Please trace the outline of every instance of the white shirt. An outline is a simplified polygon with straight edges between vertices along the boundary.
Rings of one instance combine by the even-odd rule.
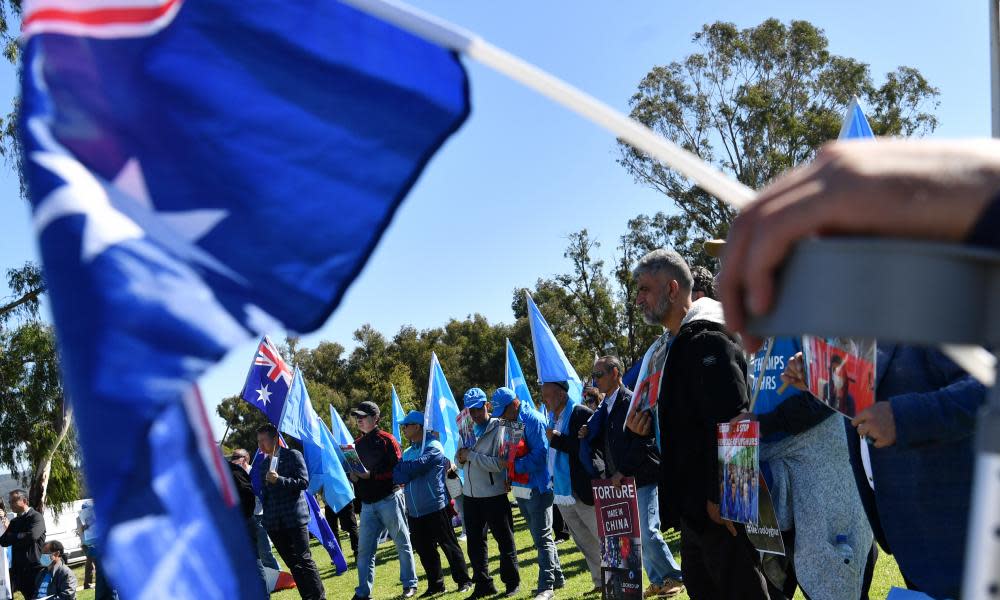
[[[605,403],[607,412],[609,416],[613,409],[620,387],[616,387],[615,391],[609,396],[605,397]]]

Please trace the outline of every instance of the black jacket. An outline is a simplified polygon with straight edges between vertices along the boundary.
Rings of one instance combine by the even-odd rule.
[[[665,365],[658,401],[658,412],[662,454],[659,497],[662,530],[678,526],[682,518],[689,527],[700,529],[708,520],[706,501],[719,502],[717,439],[717,424],[727,422],[748,407],[747,382],[746,378],[747,364],[741,347],[721,323],[709,320],[692,320],[681,327],[670,348]]]
[[[625,476],[634,477],[638,488],[657,483],[660,471],[660,452],[656,445],[655,435],[651,434],[645,437],[639,436],[624,427],[633,398],[632,392],[624,387],[620,387],[611,412],[606,419],[606,426],[602,432],[598,447],[611,450],[612,459],[608,464],[609,471],[613,467]],[[615,473],[607,472],[609,477]]]
[[[43,515],[34,509],[29,509],[11,521],[8,528],[0,537],[0,546],[12,546],[12,561],[11,570],[17,572],[35,570],[40,567],[40,557],[45,542],[46,532],[45,524]]]
[[[604,469],[600,451],[592,447],[589,457],[580,457],[580,440],[577,433],[581,427],[587,423],[593,411],[580,403],[574,407],[570,417],[568,435],[554,435],[550,442],[550,446],[560,452],[567,453],[569,458],[571,485],[574,493],[578,499],[589,506],[593,505],[592,477],[581,461],[588,459],[594,472],[599,475]]]
[[[361,461],[372,476],[368,479],[359,479],[355,484],[355,492],[357,499],[363,503],[372,503],[380,501],[396,491],[397,487],[393,480],[393,470],[400,461],[402,453],[399,444],[392,435],[377,428],[355,439],[355,448]]]

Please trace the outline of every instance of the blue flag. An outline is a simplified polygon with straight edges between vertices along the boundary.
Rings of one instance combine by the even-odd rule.
[[[332,426],[331,432],[335,441],[338,445],[353,445],[354,439],[342,418],[331,403],[330,407],[331,419]]]
[[[353,488],[342,465],[339,446],[332,433],[318,416],[313,407],[300,371],[296,369],[291,389],[286,400],[283,414],[278,429],[295,438],[302,444],[304,457],[309,473],[309,482],[308,495],[314,494],[322,489],[326,502],[337,513],[355,498]]]
[[[506,346],[505,386],[513,390],[517,398],[533,409],[537,409],[531,398],[529,389],[528,387],[518,360],[510,341],[506,339]]]
[[[861,108],[858,98],[856,96],[852,100],[846,112],[838,139],[869,138],[875,137],[873,132],[864,113]]]
[[[284,404],[292,383],[292,372],[271,340],[265,335],[259,344],[242,390],[241,397],[264,413],[269,422],[276,424],[280,422]]]
[[[314,3],[261,0],[252,5],[216,0],[93,0],[85,3],[27,0],[22,13],[22,100],[19,125],[26,179],[58,341],[67,396],[72,398],[88,488],[93,492],[106,571],[123,596],[242,600],[258,597],[249,544],[218,448],[204,450],[203,412],[185,399],[198,377],[236,345],[282,325],[299,332],[312,331],[326,319],[363,266],[401,202],[434,152],[465,119],[469,111],[466,76],[457,56],[335,1]]]
[[[392,434],[396,439],[398,443],[402,444],[401,429],[400,431],[401,421],[406,416],[393,384],[391,388],[392,418]]]
[[[458,449],[460,437],[458,430],[457,419],[459,412],[457,403],[446,379],[435,352],[432,353],[426,402],[424,413],[424,444],[429,435],[434,435],[443,446],[446,458],[453,461]]]

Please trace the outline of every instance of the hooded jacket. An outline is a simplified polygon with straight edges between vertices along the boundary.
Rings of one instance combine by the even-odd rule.
[[[468,451],[467,462],[459,463],[456,456],[456,464],[464,470],[463,495],[475,498],[487,498],[507,494],[507,470],[506,457],[500,456],[503,428],[499,419],[491,418],[487,423],[485,429],[481,435],[477,437],[476,442]]]
[[[682,517],[689,527],[699,530],[708,520],[706,502],[719,503],[717,436],[717,424],[727,422],[748,407],[747,363],[741,347],[733,335],[725,329],[721,304],[707,297],[694,302],[672,342],[667,356],[658,399],[658,419],[661,443],[660,511],[662,530],[679,526]]]

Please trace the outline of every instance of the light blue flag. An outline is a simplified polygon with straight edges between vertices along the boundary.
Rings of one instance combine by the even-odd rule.
[[[445,455],[450,460],[454,460],[459,445],[460,435],[458,431],[457,420],[459,412],[458,406],[435,353],[432,353],[426,402],[424,413],[424,437],[423,442],[425,444],[430,431],[434,433],[444,448]],[[463,470],[459,470],[460,476]]]
[[[398,443],[402,444],[401,432],[400,427],[401,422],[405,416],[405,413],[393,384],[391,388],[392,418],[392,433]]]
[[[287,396],[280,423],[278,427],[281,431],[299,440],[303,447],[303,453],[310,476],[308,494],[314,494],[322,487],[325,500],[337,513],[354,499],[353,488],[342,465],[338,443],[334,436],[314,411],[300,371],[296,369],[291,387]]]
[[[866,117],[860,105],[858,98],[854,97],[847,110],[838,139],[871,138],[875,137]]]
[[[532,337],[538,377],[540,383],[565,381],[568,385],[568,401],[558,423],[553,413],[548,415],[548,427],[559,431],[560,435],[569,435],[569,417],[575,405],[582,402],[582,382],[575,370],[566,357],[555,336],[528,292],[525,291],[528,309],[528,316]],[[551,451],[549,455],[549,464],[552,471],[555,500],[556,504],[570,504],[575,503],[569,473],[569,456],[565,453]]]
[[[354,439],[342,418],[331,403],[330,407],[331,419],[331,432],[336,443],[340,445],[353,445]]]
[[[513,390],[517,398],[529,406],[533,409],[537,409],[531,398],[529,389],[528,387],[518,360],[510,341],[506,339],[506,346],[505,386]]]

